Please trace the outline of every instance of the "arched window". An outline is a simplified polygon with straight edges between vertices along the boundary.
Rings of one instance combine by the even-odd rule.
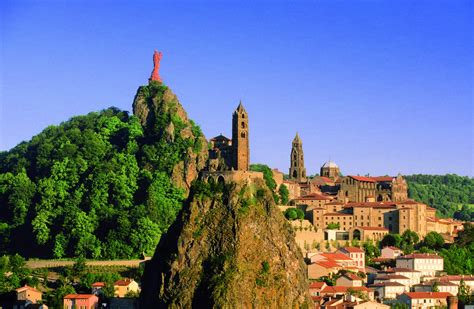
[[[353,231],[353,239],[360,240],[361,236],[361,232],[357,229]]]
[[[223,176],[221,175],[220,175],[217,180],[219,184],[224,184],[225,182],[225,180]]]
[[[245,138],[246,137],[246,133],[245,132],[241,132],[241,138]]]
[[[245,114],[243,112],[241,115],[241,118],[245,119]]]
[[[242,121],[241,124],[241,128],[245,128],[246,127],[245,122]]]
[[[296,169],[293,173],[293,178],[296,178],[297,177],[297,173]],[[295,163],[295,165],[296,165],[296,164]]]

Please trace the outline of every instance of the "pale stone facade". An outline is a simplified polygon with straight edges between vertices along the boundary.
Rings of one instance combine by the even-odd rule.
[[[413,254],[401,256],[396,259],[396,264],[397,268],[406,268],[417,271],[421,272],[422,277],[434,277],[438,272],[443,271],[444,262],[443,258],[435,254],[427,254],[415,253]]]

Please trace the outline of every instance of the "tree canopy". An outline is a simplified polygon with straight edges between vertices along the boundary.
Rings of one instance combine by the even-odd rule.
[[[137,118],[115,108],[110,108],[99,112],[73,118],[57,126],[50,126],[28,142],[24,142],[7,152],[0,152],[0,253],[19,253],[23,256],[30,257],[58,258],[79,256],[105,259],[136,258],[146,254],[152,254],[161,236],[174,220],[181,207],[185,191],[174,186],[170,178],[172,167],[183,155],[183,150],[194,146],[194,141],[180,137],[178,129],[173,143],[165,143],[158,135],[170,121],[176,129],[183,126],[178,117],[168,116],[152,128],[148,136]],[[195,126],[194,131],[200,134],[199,128]]]

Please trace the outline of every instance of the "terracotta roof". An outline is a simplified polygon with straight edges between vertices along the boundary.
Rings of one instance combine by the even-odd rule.
[[[367,230],[373,230],[386,231],[388,232],[389,230],[385,228],[381,227],[361,227],[357,226],[356,228],[358,229]]]
[[[342,260],[351,261],[353,260],[344,254],[340,253],[321,253],[320,256],[322,256],[328,259],[333,260]]]
[[[131,282],[132,284],[133,280],[127,279],[121,279],[123,280],[119,280],[114,283],[114,286],[128,286]]]
[[[398,282],[392,282],[386,281],[388,282],[384,282],[368,285],[371,287],[376,287],[393,286],[400,286],[404,287],[404,285]]]
[[[309,285],[310,290],[311,288],[315,289],[319,289],[323,288],[326,284],[325,282],[311,282]]]
[[[16,289],[17,294],[18,293],[23,291],[28,290],[40,293],[43,293],[38,290],[30,286],[26,285],[23,285],[25,286]]]
[[[319,261],[315,263],[315,264],[319,265],[325,268],[339,268],[342,266],[334,261]]]
[[[355,274],[351,273],[347,273],[345,274],[341,277],[345,277],[349,279],[354,281],[355,280],[363,280],[363,279]]]
[[[350,177],[358,181],[369,182],[376,182],[373,178],[369,177],[357,176],[353,176],[349,175],[348,177]]]
[[[69,294],[65,296],[64,295],[64,299],[88,299],[92,297],[97,297],[96,295],[92,294]]]
[[[105,285],[105,283],[103,282],[96,282],[92,284],[92,287],[104,287]]]
[[[328,203],[325,204],[328,205],[343,205],[344,203],[337,201],[332,201]]]
[[[343,250],[350,253],[364,253],[364,250],[361,249],[357,247],[344,247],[339,250]]]
[[[421,253],[414,253],[407,255],[399,256],[398,259],[443,259],[443,258],[435,254]]]
[[[472,275],[446,275],[448,276],[439,277],[440,281],[458,281],[462,280],[467,281],[474,281],[474,276]]]
[[[294,199],[296,200],[332,200],[332,197],[326,196],[328,195],[313,193],[307,195],[300,197]]]
[[[394,246],[387,246],[383,248],[383,249],[387,248],[392,250],[403,251],[399,248]]]
[[[389,274],[391,275],[386,275],[374,278],[376,279],[374,280],[382,280],[399,279],[409,279],[408,277],[401,275],[393,274]]]
[[[409,298],[414,299],[419,299],[442,298],[446,298],[449,296],[454,296],[450,293],[446,292],[405,292],[404,295],[407,295]]]
[[[372,290],[364,286],[359,287],[355,287],[337,286],[327,286],[320,292],[324,293],[328,293],[332,294],[337,293],[344,293],[348,291],[346,290],[360,291],[371,292]]]
[[[373,258],[372,261],[375,262],[384,262],[393,260],[392,258],[376,257],[378,258]]]

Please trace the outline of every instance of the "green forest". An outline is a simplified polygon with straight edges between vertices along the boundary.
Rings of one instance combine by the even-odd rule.
[[[452,217],[460,220],[469,221],[474,221],[474,179],[469,177],[465,177],[452,174],[442,175],[420,175],[411,175],[405,177],[408,183],[409,190],[408,191],[409,197],[415,200],[420,201],[428,205],[437,209],[437,215],[441,217]]]
[[[162,113],[146,131],[138,118],[116,108],[109,109],[73,118],[57,126],[50,126],[29,141],[21,143],[9,151],[0,153],[0,255],[17,253],[25,257],[57,258],[80,257],[99,259],[129,259],[152,254],[161,236],[175,219],[185,197],[185,191],[173,185],[170,177],[174,165],[186,155],[186,149],[200,147],[202,134],[199,128],[192,123],[193,135],[184,139],[179,133],[185,124],[171,113]],[[154,98],[159,97],[167,88],[155,83],[139,88],[143,94]],[[166,140],[164,135],[165,127],[171,123],[175,126],[175,135],[172,142]]]

